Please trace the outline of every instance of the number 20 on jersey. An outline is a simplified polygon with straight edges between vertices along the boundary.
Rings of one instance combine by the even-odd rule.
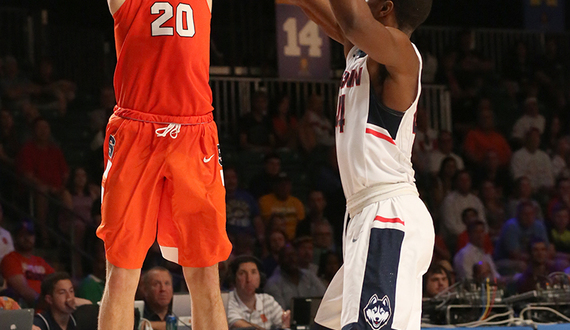
[[[190,4],[180,3],[176,6],[176,12],[171,4],[167,2],[155,2],[151,7],[151,15],[160,15],[151,24],[151,36],[174,36],[174,29],[176,29],[176,33],[181,37],[193,37],[195,34],[195,26],[192,6],[188,5]],[[167,22],[175,16],[174,26],[170,25],[173,23]]]

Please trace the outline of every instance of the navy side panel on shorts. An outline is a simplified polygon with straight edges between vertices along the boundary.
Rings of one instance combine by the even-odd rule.
[[[393,318],[395,299],[396,281],[399,268],[400,252],[404,236],[404,232],[396,229],[387,229],[371,228],[370,241],[362,290],[361,294],[359,316],[357,323],[345,325],[341,330],[351,330],[355,329],[359,330],[370,329],[374,330],[385,329],[392,329]]]

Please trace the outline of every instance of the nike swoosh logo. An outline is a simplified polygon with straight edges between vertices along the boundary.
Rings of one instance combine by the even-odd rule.
[[[210,160],[215,156],[213,155],[208,158],[204,157],[203,160],[203,162],[206,163],[210,162]]]

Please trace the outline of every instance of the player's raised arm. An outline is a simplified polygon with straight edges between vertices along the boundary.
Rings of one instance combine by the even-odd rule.
[[[328,36],[338,42],[344,44],[346,40],[339,25],[337,23],[328,0],[280,0],[286,3],[299,6],[308,17],[323,29]]]
[[[368,54],[373,60],[386,66],[389,71],[404,73],[417,74],[419,63],[413,47],[409,41],[409,37],[416,26],[400,24],[401,20],[397,18],[395,4],[390,0],[330,0],[331,7],[338,23],[341,28],[346,39]],[[398,10],[403,11],[402,6],[411,7],[422,1],[410,0],[400,0]]]

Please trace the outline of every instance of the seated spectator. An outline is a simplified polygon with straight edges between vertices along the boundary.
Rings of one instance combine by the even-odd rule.
[[[489,180],[484,180],[480,186],[479,191],[479,195],[485,209],[485,217],[487,221],[489,235],[494,238],[499,236],[500,230],[506,219],[505,204],[499,191],[500,189],[496,187],[494,183]]]
[[[267,226],[270,219],[273,214],[280,214],[286,219],[286,231],[288,239],[294,239],[296,227],[299,222],[305,218],[305,209],[303,203],[297,198],[291,195],[292,188],[292,184],[290,179],[286,173],[280,173],[276,181],[273,186],[273,192],[259,198],[259,204],[262,218]]]
[[[338,250],[334,240],[333,231],[332,225],[328,222],[321,221],[315,224],[312,233],[313,242],[315,259],[314,262],[315,264],[319,264],[321,255],[326,252],[333,251],[333,252]]]
[[[522,143],[525,138],[526,133],[532,128],[537,129],[540,135],[544,133],[545,125],[545,118],[539,113],[539,109],[538,100],[534,97],[527,97],[524,103],[524,113],[515,123],[513,127],[511,136],[514,142],[519,144]]]
[[[54,272],[54,269],[42,258],[34,255],[35,235],[33,224],[27,221],[22,221],[14,231],[14,236],[15,250],[4,257],[0,265],[0,270],[4,278],[7,282],[9,289],[15,298],[24,300],[27,306],[34,307],[40,294],[42,281],[48,275]]]
[[[262,196],[271,193],[273,184],[277,179],[278,174],[281,172],[281,160],[278,154],[274,153],[270,153],[265,156],[264,161],[264,171],[254,176],[251,180],[249,184],[249,190],[253,196],[257,199]]]
[[[75,297],[74,288],[69,274],[62,272],[57,272],[47,276],[41,283],[41,296],[48,306],[47,310],[40,314],[35,314],[33,324],[43,330],[60,329],[75,330],[77,324],[76,320],[72,314],[78,306],[91,303],[87,300]]]
[[[30,98],[35,88],[34,87],[31,81],[28,77],[21,73],[17,60],[11,56],[6,56],[4,59],[4,63],[3,74],[0,78],[0,97],[2,98],[3,104],[10,108],[17,109],[21,106],[24,101]]]
[[[313,263],[314,258],[313,239],[309,236],[303,236],[298,238],[294,241],[294,245],[296,249],[298,257],[298,264],[300,269],[304,270],[317,274],[318,268],[317,264]]]
[[[2,204],[0,204],[0,262],[2,261],[3,257],[10,253],[10,252],[14,251],[14,246],[12,237],[10,233],[5,229],[1,227],[3,220],[3,211]]]
[[[516,212],[520,203],[528,201],[534,205],[536,210],[536,218],[539,220],[544,220],[544,216],[541,208],[539,203],[532,197],[532,189],[529,178],[525,176],[521,176],[516,180],[512,197],[508,199],[506,210],[506,214],[507,218],[512,218],[516,216]]]
[[[158,266],[151,269],[144,274],[142,278],[143,291],[145,306],[143,317],[151,322],[152,328],[162,330],[166,329],[166,324],[165,320],[167,316],[172,314],[171,305],[173,297],[172,275],[167,269],[159,266]]]
[[[326,289],[316,275],[310,272],[300,269],[298,265],[298,258],[294,247],[288,244],[280,250],[279,261],[279,268],[275,270],[273,275],[269,279],[265,287],[265,291],[274,297],[277,302],[285,309],[291,309],[291,299],[301,297],[322,297]]]
[[[490,181],[495,185],[498,195],[502,196],[504,191],[511,186],[511,182],[508,168],[500,166],[499,157],[494,151],[490,151],[486,153],[484,158],[484,162],[483,166],[474,168],[473,182],[477,182]]]
[[[328,287],[333,278],[338,271],[342,265],[342,259],[339,253],[330,251],[328,251],[323,253],[320,257],[320,261],[318,270],[317,275],[320,279],[325,287]]]
[[[453,135],[448,131],[443,130],[439,132],[437,143],[437,148],[432,151],[430,155],[430,165],[431,173],[436,176],[440,170],[443,160],[448,157],[455,159],[457,170],[464,170],[464,163],[462,158],[458,155],[453,152],[454,145],[453,144]]]
[[[493,277],[498,279],[499,275],[495,268],[491,254],[487,253],[484,249],[486,234],[485,223],[479,220],[477,220],[468,224],[469,243],[464,247],[458,251],[454,258],[454,268],[459,281],[464,279],[473,280],[473,266],[481,261],[485,261],[491,266]]]
[[[297,146],[298,124],[297,119],[290,111],[290,97],[286,94],[282,94],[277,101],[277,105],[276,112],[273,117],[272,120],[273,135],[275,136],[275,147],[278,149],[283,149],[296,150]]]
[[[51,131],[49,123],[44,118],[38,118],[34,123],[34,137],[24,145],[20,153],[17,158],[17,165],[18,169],[28,180],[32,181],[41,193],[35,194],[36,198],[36,204],[37,218],[39,222],[43,243],[46,248],[49,244],[49,239],[46,225],[48,208],[48,200],[44,194],[51,194],[57,196],[61,196],[69,173],[69,169],[61,149],[52,142],[51,137]]]
[[[552,214],[552,228],[550,231],[550,235],[553,244],[557,252],[565,254],[567,260],[570,256],[570,231],[568,228],[570,221],[570,213],[568,208],[562,204],[559,204],[553,209]]]
[[[480,261],[476,263],[472,266],[473,281],[476,283],[484,283],[488,279],[495,281],[497,279],[496,272],[489,262],[485,261]]]
[[[536,219],[536,211],[534,205],[529,202],[522,202],[519,207],[516,217],[509,220],[503,226],[498,242],[497,241],[494,257],[499,273],[503,275],[511,275],[515,272],[522,272],[526,267],[526,265],[530,258],[529,254],[526,252],[526,248],[531,240],[538,239],[548,243],[547,231],[543,222]]]
[[[567,175],[569,170],[568,168],[567,161],[570,155],[570,144],[567,137],[560,137],[555,141],[556,145],[553,151],[552,160],[552,167],[554,178],[558,178],[562,175]]]
[[[466,230],[459,235],[458,238],[456,248],[457,252],[463,248],[470,242],[468,230],[469,225],[475,222],[481,221],[479,218],[479,214],[476,209],[472,208],[468,208],[463,211],[461,217],[463,222],[466,226]],[[484,237],[483,249],[485,253],[493,255],[493,244],[491,238],[486,230]]]
[[[12,114],[9,110],[5,109],[0,109],[0,164],[3,164],[12,168],[15,164],[15,159],[20,149],[19,135],[14,124],[14,119]]]
[[[514,181],[523,176],[528,177],[534,193],[548,193],[554,187],[554,177],[552,169],[552,164],[549,156],[543,151],[539,149],[540,143],[540,133],[536,128],[532,128],[525,134],[524,147],[514,153],[511,162],[511,170]]]
[[[240,120],[239,144],[242,149],[247,150],[266,153],[271,151],[275,143],[273,134],[271,132],[271,125],[267,117],[268,103],[267,94],[263,91],[256,91],[253,96],[252,99],[251,111],[245,115]]]
[[[432,298],[449,288],[450,284],[449,280],[449,276],[445,268],[438,264],[432,264],[426,273],[423,277],[423,298]]]
[[[458,236],[467,229],[462,220],[461,216],[463,211],[468,208],[474,208],[478,212],[480,219],[486,223],[484,207],[480,199],[471,191],[472,187],[471,175],[468,171],[464,170],[457,173],[454,179],[454,190],[447,195],[443,201],[441,209],[441,218],[442,216],[441,230],[442,234],[449,246],[453,250]]]
[[[540,288],[544,289],[545,285],[548,281],[548,274],[559,270],[550,265],[548,255],[548,242],[547,242],[537,238],[530,241],[528,247],[530,258],[528,267],[520,277],[516,280],[517,293],[522,293]]]
[[[260,261],[256,258],[252,256],[239,256],[231,262],[230,269],[235,289],[229,293],[227,316],[230,329],[249,328],[263,329],[286,328],[290,327],[290,310],[285,311],[271,295],[257,292],[265,280],[265,276],[260,270]]]
[[[442,160],[438,173],[433,182],[432,187],[430,194],[426,197],[430,202],[430,211],[434,214],[440,214],[441,205],[444,199],[453,189],[453,179],[458,171],[457,166],[457,161],[452,157],[447,157]]]
[[[506,168],[509,163],[511,156],[511,150],[506,140],[502,134],[495,129],[493,112],[491,108],[487,107],[479,110],[478,117],[478,126],[467,133],[463,146],[466,158],[476,166],[483,166],[485,157],[489,151],[493,151],[498,157],[500,167]]]
[[[558,204],[563,204],[566,208],[570,208],[570,178],[564,177],[560,177],[556,182],[556,193],[553,198],[552,197],[548,203],[545,220],[549,223],[552,218],[552,212]]]
[[[93,304],[97,304],[102,299],[106,275],[106,261],[104,245],[102,241],[97,241],[95,244],[94,260],[92,264],[92,272],[81,281],[78,289],[77,296],[90,300]]]
[[[231,166],[224,166],[224,182],[226,189],[226,223],[228,235],[233,236],[240,234],[247,234],[258,239],[259,243],[263,245],[265,240],[264,224],[259,213],[259,208],[256,199],[246,191],[239,188],[238,174],[235,168]]]
[[[328,118],[324,115],[323,97],[317,94],[312,94],[309,98],[305,112],[300,122],[299,129],[299,141],[302,148],[308,153],[312,152],[316,147],[329,147],[334,145],[334,134],[333,129],[334,127]]]
[[[327,202],[325,196],[320,190],[314,190],[309,192],[307,199],[308,212],[305,218],[301,221],[297,225],[295,237],[311,236],[313,231],[316,224],[323,221],[328,222],[326,218],[324,213],[327,206]]]
[[[279,255],[282,248],[286,245],[287,241],[286,235],[284,231],[275,229],[269,233],[267,242],[268,248],[268,255],[263,259],[262,264],[263,265],[262,269],[267,276],[271,276],[279,264]]]
[[[430,158],[436,149],[437,145],[438,132],[430,127],[429,126],[429,119],[424,106],[418,106],[416,114],[416,124],[415,131],[416,135],[413,146],[412,155],[412,160],[414,164],[414,168],[416,171],[416,175],[421,174],[420,177],[424,178],[423,174],[427,175],[431,173]]]
[[[4,279],[0,273],[0,310],[15,310],[20,309],[20,307],[18,303],[13,299],[9,297],[5,296],[3,296],[4,293],[6,288],[6,284]]]

